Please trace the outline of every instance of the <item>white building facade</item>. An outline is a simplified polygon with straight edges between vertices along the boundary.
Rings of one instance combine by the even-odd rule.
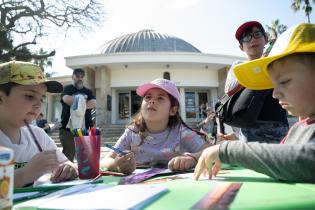
[[[233,56],[210,54],[204,54],[190,44],[179,38],[163,34],[157,33],[151,30],[143,30],[136,33],[124,35],[106,43],[100,50],[100,54],[83,55],[66,57],[66,65],[71,68],[82,68],[86,71],[85,85],[93,91],[96,97],[97,102],[96,115],[96,125],[101,126],[112,124],[124,124],[128,123],[130,119],[138,110],[141,103],[141,99],[135,92],[136,88],[140,85],[151,81],[157,78],[167,78],[174,82],[177,86],[181,94],[180,109],[181,116],[186,122],[191,123],[199,121],[202,117],[200,110],[200,106],[203,102],[212,107],[222,93],[227,71],[235,60],[244,60],[244,58]],[[61,110],[60,99],[58,95],[50,95],[47,100],[48,104],[54,104],[47,107],[47,119],[60,119]],[[71,84],[71,76],[53,78],[65,84]]]

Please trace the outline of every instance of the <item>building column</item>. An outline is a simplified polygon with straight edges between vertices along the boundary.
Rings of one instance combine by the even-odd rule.
[[[46,103],[47,107],[46,112],[44,117],[46,118],[48,122],[51,122],[55,120],[56,119],[52,119],[54,118],[53,113],[54,104],[53,95],[51,94],[47,94],[46,97]]]
[[[186,111],[185,100],[185,88],[181,88],[179,89],[180,95],[180,103],[181,107],[180,110],[180,114],[184,122],[186,121],[186,113],[185,109]]]
[[[110,111],[108,110],[107,103],[107,95],[111,95],[110,88],[110,74],[109,70],[104,67],[100,67],[95,70],[95,88],[96,92],[95,97],[96,95],[96,101],[97,105],[96,106],[96,125],[99,126],[107,124],[109,124],[111,119],[110,118]]]
[[[211,106],[214,107],[215,107],[215,105],[218,100],[218,88],[211,88],[211,100],[212,102]]]
[[[112,89],[111,92],[111,98],[112,96],[111,105],[112,110],[111,113],[111,122],[112,124],[116,124],[117,122],[117,112],[118,114],[117,110],[118,104],[116,94],[117,96],[116,91],[116,89]]]

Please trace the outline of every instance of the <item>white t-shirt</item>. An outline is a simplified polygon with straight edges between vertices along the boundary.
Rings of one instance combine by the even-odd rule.
[[[20,144],[13,144],[7,135],[3,133],[1,129],[0,130],[0,145],[6,147],[13,149],[14,151],[15,160],[16,164],[29,162],[28,161],[35,155],[40,152],[35,143],[35,141],[32,136],[30,132],[26,126],[24,126],[20,128],[21,135],[21,139]],[[47,135],[43,129],[36,126],[30,125],[30,126],[40,145],[43,150],[43,151],[48,150],[56,150],[57,157],[59,162],[64,162],[68,160],[64,154],[58,150],[56,145],[52,139]]]
[[[245,61],[234,61],[228,72],[227,77],[225,84],[225,92],[226,94],[233,90],[234,89],[239,85],[239,83],[234,73],[234,66],[235,66],[244,62]]]

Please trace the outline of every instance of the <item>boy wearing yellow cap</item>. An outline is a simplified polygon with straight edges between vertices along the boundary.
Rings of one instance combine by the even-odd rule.
[[[39,66],[26,62],[12,61],[6,63],[0,64],[0,146],[8,147],[13,149],[15,154],[15,164],[14,187],[22,187],[33,182],[45,173],[53,171],[51,178],[52,181],[57,182],[70,179],[77,178],[77,169],[57,148],[52,139],[39,127],[28,124],[40,114],[40,108],[42,97],[48,92],[57,93],[62,91],[62,86],[59,82],[46,80],[44,74]]]
[[[273,93],[273,97],[279,99],[279,104],[291,114],[295,116],[299,116],[301,120],[291,127],[286,137],[282,140],[281,144],[264,144],[253,142],[248,143],[237,141],[227,142],[208,148],[202,153],[195,170],[195,179],[199,179],[200,174],[206,170],[210,177],[213,173],[215,176],[220,169],[221,162],[239,165],[270,176],[278,180],[297,182],[315,182],[315,88],[315,24],[300,24],[289,29],[280,35],[268,57],[263,58],[239,65],[234,68],[234,72],[240,83],[247,88],[259,90],[262,89],[274,88]]]

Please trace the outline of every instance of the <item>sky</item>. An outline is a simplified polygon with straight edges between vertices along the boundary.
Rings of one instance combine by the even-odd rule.
[[[38,42],[41,47],[48,51],[55,49],[57,54],[53,59],[53,64],[52,68],[47,70],[49,72],[58,72],[54,75],[68,75],[72,73],[71,69],[65,66],[65,57],[80,55],[87,55],[91,53],[96,53],[103,44],[113,39],[125,34],[134,33],[144,29],[152,29],[159,33],[163,33],[180,38],[188,42],[200,50],[204,53],[242,56],[246,56],[239,48],[238,43],[234,36],[235,32],[239,25],[247,21],[256,20],[265,25],[271,25],[272,21],[279,19],[280,23],[290,27],[302,22],[307,22],[307,19],[302,10],[294,13],[291,7],[291,0],[213,0],[103,0],[105,11],[105,17],[101,27],[91,31],[87,32],[83,35],[74,30],[69,31],[66,35],[50,36],[45,38]],[[312,5],[314,11],[311,15],[311,22],[315,23],[315,5]]]

